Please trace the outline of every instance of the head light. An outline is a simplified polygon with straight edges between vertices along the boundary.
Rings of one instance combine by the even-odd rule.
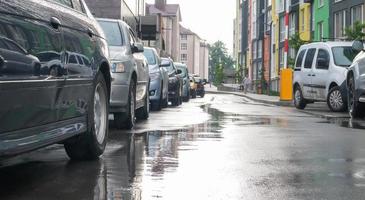
[[[123,63],[119,62],[117,63],[112,63],[112,72],[115,73],[124,73],[125,71],[125,67]]]

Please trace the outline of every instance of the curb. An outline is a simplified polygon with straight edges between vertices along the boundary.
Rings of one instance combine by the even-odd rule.
[[[253,101],[255,101],[261,103],[275,105],[277,106],[292,107],[292,102],[290,101],[271,101],[259,99],[248,96],[244,94],[239,94],[234,92],[220,91],[206,91],[206,93],[215,94],[226,94],[233,95],[237,96],[244,97]]]

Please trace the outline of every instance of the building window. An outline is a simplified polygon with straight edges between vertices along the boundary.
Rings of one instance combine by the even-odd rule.
[[[187,50],[187,43],[181,43],[181,50]]]
[[[257,44],[255,40],[252,44],[253,45],[252,48],[253,59],[256,59],[257,57]]]
[[[318,8],[322,7],[323,5],[324,7],[324,0],[318,0]]]
[[[280,68],[284,68],[284,49],[282,46],[279,50],[279,66]]]
[[[257,26],[256,20],[257,16],[256,12],[257,6],[256,8],[257,3],[256,5],[256,0],[252,0],[252,38],[254,39],[256,38]]]
[[[187,35],[181,35],[181,40],[187,40]]]
[[[285,0],[280,0],[276,1],[278,2],[277,6],[278,4],[277,9],[277,13],[280,13],[284,11],[285,5]]]
[[[345,36],[344,35],[345,24],[346,16],[345,17],[346,12],[347,11],[343,10],[335,13],[334,14],[334,34],[335,38],[341,37]]]
[[[258,50],[257,55],[258,53],[258,58],[262,58],[262,51],[263,53],[262,48],[263,48],[262,44],[263,46],[262,40],[259,40],[258,43],[258,47],[257,48]]]
[[[323,22],[319,22],[317,28],[318,26],[318,38],[321,42],[323,39]]]
[[[279,38],[281,42],[285,41],[285,25],[284,16],[281,16],[279,20],[280,30],[280,34]]]
[[[355,6],[351,8],[351,26],[354,25],[355,21],[356,23],[357,21],[362,23],[363,21],[363,4],[360,5],[356,6]]]
[[[182,62],[186,62],[187,60],[187,54],[181,54],[181,60]]]
[[[289,17],[289,37],[293,36],[295,34],[296,30],[296,19],[297,13],[293,12],[295,13],[291,13]]]

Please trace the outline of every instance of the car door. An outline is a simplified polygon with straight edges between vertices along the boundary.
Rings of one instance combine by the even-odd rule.
[[[58,20],[59,16],[57,10],[47,2],[39,3],[39,1],[8,0],[6,1],[0,1],[0,102],[0,133],[39,127],[46,124],[45,129],[50,129],[51,125],[59,120],[58,116],[59,108],[58,93],[62,89],[64,82],[63,66],[61,65],[62,51],[62,37],[59,27]]]
[[[93,35],[96,31],[93,24],[94,20],[90,19],[87,15],[80,0],[64,0],[61,2],[68,2],[67,4],[63,4],[65,8],[60,10],[65,55],[64,64],[65,68],[67,71],[66,86],[61,96],[64,103],[62,111],[60,115],[61,119],[63,120],[85,116],[87,113],[87,107],[92,95],[94,73],[96,73],[97,67],[96,58],[97,35]]]
[[[149,78],[148,65],[143,54],[144,53],[139,52],[138,53],[134,53],[133,56],[136,62],[137,66],[137,72],[138,76],[137,79],[136,98],[137,104],[139,104],[139,102],[142,102],[148,91],[148,87],[147,86],[149,82]],[[135,35],[133,31],[128,27],[128,33],[130,37],[130,41],[131,45],[132,46],[139,41],[138,40]]]
[[[309,48],[306,53],[306,55],[304,61],[302,70],[303,86],[303,95],[305,99],[310,99],[310,100],[314,98],[313,94],[312,81],[313,67],[313,63],[314,57],[316,53],[316,48]]]
[[[315,65],[313,69],[312,77],[312,81],[313,95],[315,100],[326,100],[327,93],[326,90],[326,84],[328,79],[329,71],[330,55],[327,49],[323,48],[319,48],[315,60]]]

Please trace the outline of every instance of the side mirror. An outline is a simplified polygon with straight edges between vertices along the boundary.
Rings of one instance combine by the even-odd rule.
[[[182,74],[182,70],[181,69],[177,69],[177,74]]]
[[[132,46],[132,53],[143,53],[144,51],[144,47],[142,43],[134,43]]]
[[[355,40],[352,45],[352,49],[356,51],[363,51],[364,49],[364,45],[362,41],[356,40]]]
[[[318,58],[317,63],[317,68],[320,69],[328,69],[329,67],[329,63],[327,59],[322,58]]]
[[[161,65],[160,63],[160,67],[166,67],[170,66],[171,63],[170,62],[166,60],[162,60]]]

